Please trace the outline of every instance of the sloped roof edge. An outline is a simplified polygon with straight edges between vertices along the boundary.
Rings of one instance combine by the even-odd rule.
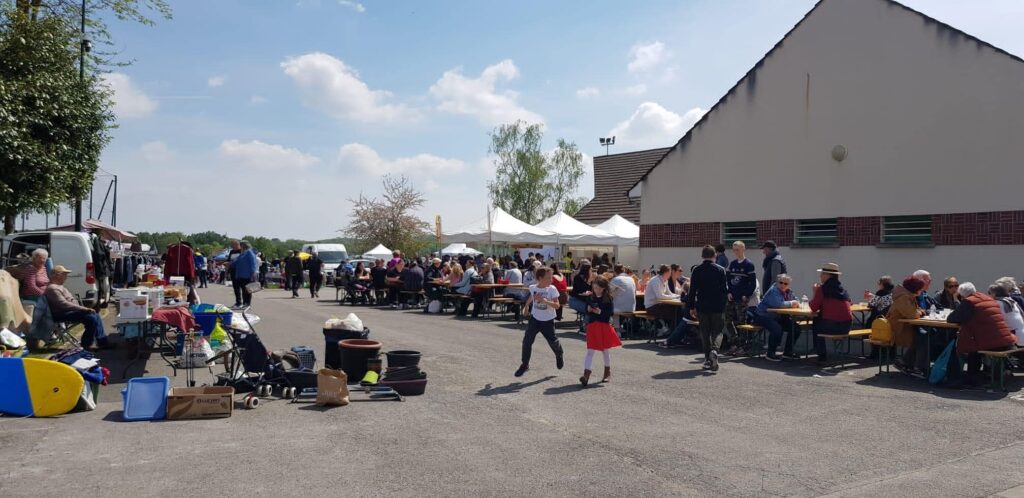
[[[662,157],[629,188],[622,194],[627,196],[638,185],[645,180],[648,175],[661,164],[668,155],[675,149],[684,145],[691,138],[693,131],[703,124],[712,113],[745,81],[764,63],[803,22],[827,0],[818,0],[814,6],[748,71],[697,121],[675,145],[669,148]],[[1024,59],[981,39],[905,5],[895,0],[881,0],[924,18],[927,22],[935,24],[941,28],[951,31],[977,43],[992,49],[1020,63],[1024,63]]]

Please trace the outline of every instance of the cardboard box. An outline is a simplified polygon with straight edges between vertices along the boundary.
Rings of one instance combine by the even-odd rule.
[[[148,317],[149,297],[146,295],[138,295],[136,296],[123,296],[119,297],[119,318],[130,319],[145,319]]]
[[[168,394],[167,403],[167,419],[173,420],[188,419],[200,419],[230,417],[233,409],[233,402],[234,388],[229,386],[206,386],[189,388],[173,387]]]

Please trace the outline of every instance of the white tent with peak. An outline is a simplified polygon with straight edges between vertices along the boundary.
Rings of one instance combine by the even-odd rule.
[[[615,215],[595,227],[619,238],[625,241],[619,245],[626,245],[639,246],[639,241],[640,227],[617,214]]]
[[[512,216],[500,208],[494,207],[490,211],[488,216],[453,231],[443,233],[443,239],[448,242],[463,242],[514,243],[554,243],[557,237],[554,233],[540,228],[535,227]]]
[[[562,212],[559,212],[537,224],[536,227],[555,233],[557,238],[557,243],[564,244],[602,245],[615,246],[622,245],[629,241],[622,239],[601,229],[589,226]]]
[[[386,259],[392,257],[393,251],[387,248],[382,244],[378,244],[377,246],[367,252],[363,253],[362,257],[366,259],[375,259],[379,258]]]
[[[440,251],[440,255],[454,255],[452,256],[465,255],[474,256],[482,254],[480,251],[469,247],[464,243],[452,243]]]

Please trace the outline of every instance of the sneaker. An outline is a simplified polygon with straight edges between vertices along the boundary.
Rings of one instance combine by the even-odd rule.
[[[398,305],[397,304],[393,304],[389,307],[391,307],[391,309],[397,309],[398,307]]]
[[[711,370],[715,372],[719,371],[719,360],[717,351],[711,351],[710,356],[711,354]]]
[[[782,358],[792,360],[799,360],[800,358],[799,356],[791,352],[789,353],[784,353],[782,354]]]
[[[564,367],[564,362],[563,355],[559,355],[557,356],[556,357],[556,368],[560,370]]]
[[[782,360],[782,358],[775,354],[765,354],[765,359],[769,361],[778,362]]]
[[[710,360],[706,360],[703,365],[702,368],[704,370],[710,370],[711,368],[711,362]]]
[[[516,377],[522,377],[528,369],[528,365],[522,364],[517,370],[514,375]]]

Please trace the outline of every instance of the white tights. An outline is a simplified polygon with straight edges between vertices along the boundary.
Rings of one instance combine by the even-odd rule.
[[[593,359],[594,355],[598,350],[588,349],[585,358],[584,367],[585,365],[585,370],[592,370]],[[610,350],[607,349],[601,352],[603,353],[604,365],[606,367],[610,367]]]

